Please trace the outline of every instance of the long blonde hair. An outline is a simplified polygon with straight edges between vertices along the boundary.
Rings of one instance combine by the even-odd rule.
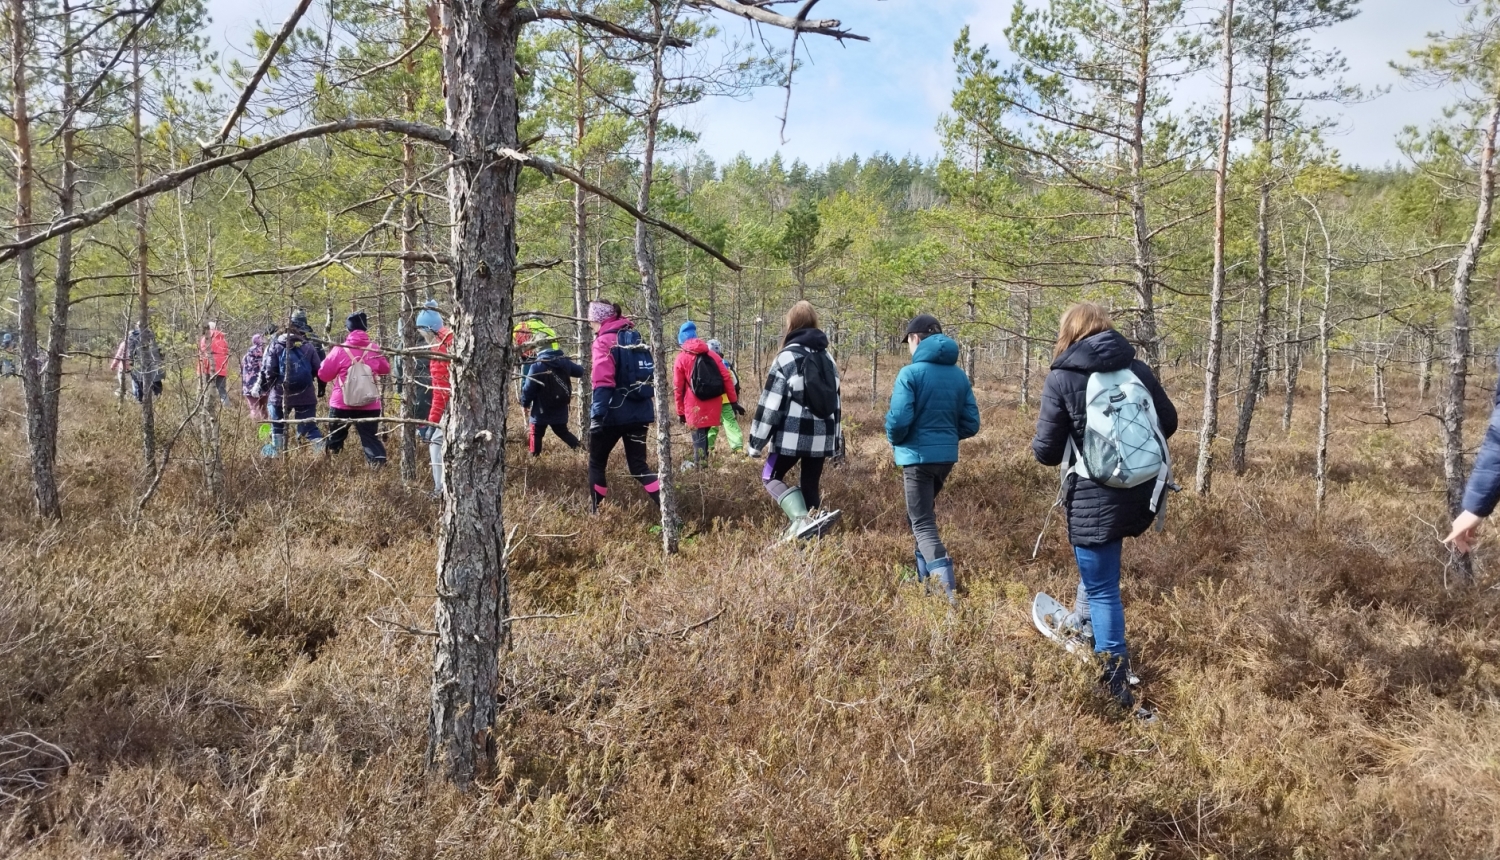
[[[1111,318],[1106,310],[1093,302],[1084,301],[1073,304],[1063,314],[1059,323],[1059,334],[1054,348],[1053,359],[1060,356],[1070,347],[1079,341],[1091,336],[1114,328]]]
[[[819,321],[815,310],[810,302],[803,300],[794,304],[786,316],[785,327],[783,334],[783,340],[793,332],[801,329],[818,328]]]

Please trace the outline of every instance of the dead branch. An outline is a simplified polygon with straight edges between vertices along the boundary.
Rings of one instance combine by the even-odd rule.
[[[691,42],[674,36],[640,32],[590,14],[566,8],[545,7],[543,8],[530,8],[518,13],[522,21],[547,20],[570,21],[618,37],[645,44],[655,45],[660,41],[673,48],[691,48]]]
[[[368,251],[356,251],[337,254],[330,254],[312,261],[283,267],[267,268],[228,273],[223,276],[227,279],[237,279],[251,277],[290,274],[319,269],[332,265],[337,265],[348,259],[387,259],[438,264],[451,267],[451,258],[446,255],[428,252]]]
[[[842,29],[841,21],[834,19],[819,19],[807,20],[805,16],[813,4],[809,2],[796,18],[774,12],[760,5],[742,0],[688,0],[688,4],[697,8],[710,8],[720,10],[746,19],[750,21],[796,31],[819,34],[841,40],[847,39],[868,42],[870,38]]]
[[[653,635],[676,637],[680,639],[685,639],[688,633],[705,626],[713,622],[723,615],[725,608],[721,602],[719,610],[712,615],[704,619],[674,631],[645,631]]]
[[[383,629],[390,629],[394,631],[416,636],[429,637],[437,637],[437,631],[414,627],[403,623],[388,619],[374,616],[366,616],[366,620],[374,625]]]
[[[269,70],[273,61],[285,43],[294,31],[296,26],[311,4],[312,0],[300,0],[269,45],[258,66],[243,89],[236,103],[213,141],[206,144],[200,141],[200,146],[205,154],[211,154],[214,149],[223,144],[245,110],[264,76]]]

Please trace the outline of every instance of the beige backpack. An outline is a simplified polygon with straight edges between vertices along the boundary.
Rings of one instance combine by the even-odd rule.
[[[373,371],[356,354],[353,350],[349,350],[351,364],[347,370],[342,389],[342,397],[345,408],[358,409],[367,407],[379,400],[379,391]]]

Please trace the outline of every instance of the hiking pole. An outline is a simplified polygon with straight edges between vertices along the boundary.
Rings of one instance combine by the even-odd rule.
[[[1047,510],[1042,529],[1035,543],[1031,560],[1036,560],[1038,556],[1040,547],[1050,523],[1053,513],[1061,503],[1060,500]]]

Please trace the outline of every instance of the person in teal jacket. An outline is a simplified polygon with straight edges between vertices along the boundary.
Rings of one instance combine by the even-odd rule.
[[[955,341],[943,334],[938,319],[925,313],[912,319],[905,332],[913,361],[899,373],[894,385],[885,422],[887,438],[893,447],[896,464],[902,468],[908,516],[916,543],[915,558],[918,579],[925,589],[931,577],[940,582],[951,604],[956,602],[958,584],[952,561],[938,534],[934,502],[958,459],[959,441],[978,434],[981,419],[969,378],[957,365],[959,350]]]

